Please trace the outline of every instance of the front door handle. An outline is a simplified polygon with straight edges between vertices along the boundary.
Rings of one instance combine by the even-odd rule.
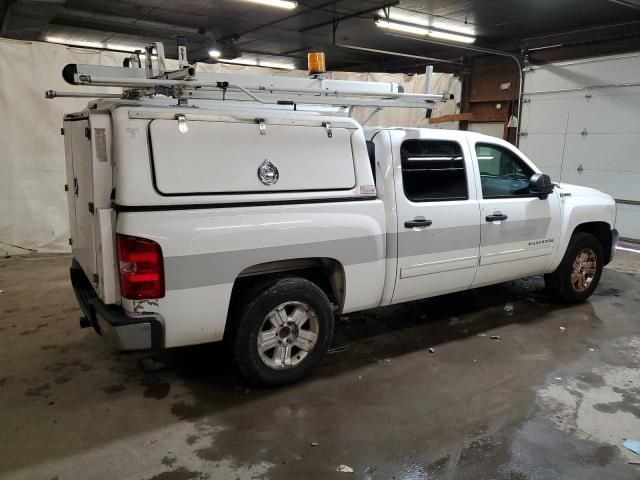
[[[507,220],[508,216],[500,212],[495,212],[491,215],[486,216],[486,221],[488,222],[501,221]]]
[[[405,228],[424,228],[429,226],[433,223],[431,222],[433,221],[418,217],[404,223]]]

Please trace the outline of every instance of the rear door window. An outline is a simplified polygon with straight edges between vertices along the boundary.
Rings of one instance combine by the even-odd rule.
[[[404,141],[401,146],[401,162],[403,186],[405,195],[411,202],[421,202],[463,200],[468,199],[467,180],[463,153],[460,144],[454,141],[413,139]]]

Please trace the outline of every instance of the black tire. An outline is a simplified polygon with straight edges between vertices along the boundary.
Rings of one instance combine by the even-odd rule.
[[[248,290],[247,295],[241,296],[237,304],[231,321],[235,323],[232,340],[232,354],[236,365],[246,380],[253,385],[266,387],[283,385],[295,382],[307,377],[322,359],[332,341],[334,326],[334,317],[332,307],[325,293],[315,284],[305,279],[297,277],[284,277],[270,280]],[[261,332],[267,315],[278,307],[288,302],[299,302],[309,307],[317,320],[317,338],[314,346],[297,365],[282,369],[276,369],[269,366],[262,360],[258,348],[258,336]],[[298,348],[293,345],[292,349]]]
[[[591,295],[597,286],[601,277],[604,265],[604,256],[602,246],[596,237],[590,234],[582,232],[575,232],[571,239],[561,263],[553,273],[545,276],[545,282],[548,289],[556,296],[560,299],[568,303],[579,303],[588,299]],[[596,269],[592,279],[587,287],[581,290],[573,284],[571,280],[573,265],[579,254],[585,250],[593,252],[595,259]]]

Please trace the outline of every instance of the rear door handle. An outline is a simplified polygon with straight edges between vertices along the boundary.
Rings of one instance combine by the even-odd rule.
[[[405,228],[424,228],[429,226],[433,223],[431,222],[433,221],[418,217],[404,223]]]
[[[508,216],[500,212],[495,212],[491,215],[486,216],[486,221],[488,222],[501,221],[507,220]]]

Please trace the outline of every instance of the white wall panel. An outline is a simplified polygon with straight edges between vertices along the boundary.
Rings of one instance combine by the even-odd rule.
[[[467,129],[469,131],[491,136],[501,139],[503,139],[504,135],[504,122],[469,122]]]

